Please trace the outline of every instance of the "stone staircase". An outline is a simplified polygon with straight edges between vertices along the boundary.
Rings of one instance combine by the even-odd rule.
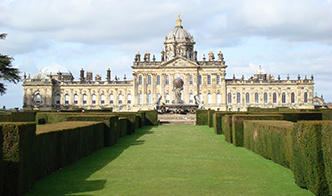
[[[196,123],[196,114],[158,114],[158,118],[160,126],[161,125],[195,125]]]

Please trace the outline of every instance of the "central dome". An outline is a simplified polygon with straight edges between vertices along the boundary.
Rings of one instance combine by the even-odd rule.
[[[192,41],[193,37],[189,32],[184,29],[183,30],[182,21],[180,18],[180,15],[178,15],[178,20],[176,21],[176,25],[174,29],[170,31],[166,37],[166,40],[174,40],[172,39],[183,41]]]

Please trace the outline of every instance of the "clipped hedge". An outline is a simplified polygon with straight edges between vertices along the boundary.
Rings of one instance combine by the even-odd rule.
[[[77,115],[73,116],[69,116],[67,117],[67,121],[100,121],[104,122],[104,146],[109,147],[107,146],[112,146],[115,144],[116,140],[116,135],[118,120],[118,116],[112,115]]]
[[[0,122],[11,122],[12,120],[11,115],[9,114],[0,114]]]
[[[324,160],[325,172],[326,177],[329,187],[329,191],[331,195],[332,193],[332,121],[323,124],[322,129],[322,147]]]
[[[226,115],[239,114],[248,114],[248,112],[237,112],[221,111],[215,111],[213,114],[213,122],[214,132],[217,134],[223,134],[222,124],[223,120],[222,122],[222,117]]]
[[[2,151],[3,147],[2,149],[3,143],[3,139],[2,126],[0,126],[0,150],[1,148],[0,153],[0,195],[2,195],[3,183],[4,166],[3,161],[3,149]]]
[[[213,127],[214,120],[213,115],[215,112],[214,110],[208,110],[208,125],[209,127]]]
[[[278,112],[278,108],[266,108],[252,107],[248,107],[247,110],[249,112]]]
[[[246,120],[282,120],[284,116],[280,115],[249,115],[239,114],[235,114],[233,115],[232,116],[232,143],[236,146],[238,146],[243,147],[244,137],[243,121]]]
[[[128,128],[128,122],[129,120],[125,117],[119,117],[118,126],[118,130],[119,128],[118,132],[119,134],[117,135],[117,139],[118,138],[122,137],[126,135],[128,131],[127,132]]]
[[[226,116],[222,116],[222,132],[225,136],[225,141],[229,142],[230,143],[234,142],[233,141],[232,134],[232,115],[224,115]]]
[[[36,118],[36,112],[34,111],[25,111],[23,112],[12,112],[11,114],[12,118],[12,122],[35,122]]]
[[[25,111],[23,112],[12,112],[8,114],[0,114],[0,122],[35,122],[36,116],[36,112],[34,111]]]
[[[37,149],[37,153],[38,155],[36,159],[37,173],[36,179],[42,178],[57,170],[58,169],[75,162],[97,150],[104,147],[104,122],[86,122],[78,121],[76,122],[65,122],[48,125],[42,125],[38,126],[36,139]]]
[[[148,111],[144,111],[145,115],[145,125],[158,125],[158,114],[157,110],[150,110]]]
[[[66,112],[62,112],[58,113],[54,112],[38,112],[36,115],[36,123],[39,124],[47,124],[58,123],[67,121],[67,117],[70,116],[77,115],[81,115],[80,113]]]
[[[322,120],[322,113],[320,112],[281,112],[280,115],[281,113],[284,117],[284,120],[295,122],[302,120]]]
[[[119,116],[120,117],[126,117],[129,121],[127,123],[128,128],[127,133],[129,135],[130,135],[135,132],[135,124],[136,116],[136,112],[120,112],[116,113],[113,113]]]
[[[292,130],[294,126],[294,123],[287,121],[279,121],[270,120],[272,121],[262,120],[243,120],[244,128],[244,147],[262,156],[267,159],[269,159],[285,167],[289,168],[293,168],[293,159]]]
[[[303,188],[307,188],[312,192],[317,195],[329,195],[329,191],[327,181],[325,174],[324,165],[322,145],[322,124],[327,122],[317,121],[300,121],[295,124],[294,130],[293,141],[294,163],[294,168],[293,170],[296,184]]]
[[[209,110],[207,110],[197,109],[196,112],[196,125],[208,125],[209,119],[209,113],[208,115]]]
[[[30,190],[34,183],[35,179],[35,136],[36,124],[34,123],[22,122],[24,123],[7,122],[9,123],[1,123],[0,126],[2,127],[3,137],[3,148],[2,146],[3,153],[4,167],[3,190],[3,195],[22,195]]]
[[[322,113],[322,119],[325,120],[332,120],[332,109],[326,109],[321,111]]]

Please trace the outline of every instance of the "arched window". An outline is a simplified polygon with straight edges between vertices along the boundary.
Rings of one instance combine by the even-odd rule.
[[[168,85],[169,85],[169,75],[166,75],[165,78],[165,84]]]
[[[96,104],[96,95],[94,93],[92,96],[92,104]]]
[[[76,94],[74,94],[74,104],[77,105],[78,103],[78,95]]]
[[[151,82],[152,78],[151,80],[151,75],[148,75],[148,85],[151,85],[152,81]]]
[[[60,95],[58,94],[56,94],[55,99],[55,103],[58,105],[60,105]]]
[[[141,92],[138,97],[139,99],[139,104],[142,104],[143,102],[143,97]]]
[[[160,85],[160,75],[158,75],[157,78],[157,85]]]
[[[147,99],[148,104],[151,104],[152,102],[152,97],[151,93],[149,93]]]
[[[110,104],[114,104],[114,95],[112,94],[110,94]]]
[[[220,85],[220,75],[217,75],[216,78],[216,84],[219,85]]]
[[[217,104],[220,104],[221,102],[221,94],[219,93],[218,92],[216,96]]]
[[[212,95],[209,93],[208,92],[207,99],[208,104],[211,104],[212,102]]]
[[[239,108],[236,110],[239,112],[242,110]]]
[[[87,103],[87,95],[85,94],[83,94],[83,105],[86,105]]]
[[[142,79],[142,75],[139,75],[138,81],[138,85],[142,85],[143,83]]]
[[[120,106],[123,102],[123,98],[122,94],[119,94],[118,97],[118,103]]]
[[[42,102],[42,98],[40,94],[38,92],[36,95],[35,93],[34,99],[34,103],[37,104],[41,104]]]
[[[304,94],[304,103],[308,103],[308,93],[306,91]]]
[[[170,103],[170,96],[167,92],[166,97],[166,103]]]
[[[100,97],[100,102],[101,104],[105,104],[105,95],[103,93]]]
[[[131,104],[131,94],[128,94],[127,97],[127,104]]]
[[[230,93],[228,93],[228,103],[232,103],[232,94]]]
[[[257,93],[255,93],[255,103],[259,103],[259,94]]]
[[[69,103],[69,95],[67,93],[65,96],[65,105],[68,105]]]
[[[291,94],[291,103],[295,103],[295,93],[293,91]]]
[[[268,95],[265,91],[264,96],[264,103],[268,103]]]
[[[194,103],[194,97],[192,93],[190,93],[189,96],[189,103]]]
[[[239,93],[237,93],[237,102],[238,104],[241,103],[241,94]]]
[[[211,85],[211,75],[207,75],[207,85]]]
[[[247,91],[246,96],[246,103],[249,104],[250,102],[250,95]]]
[[[193,85],[193,75],[189,75],[189,85]]]
[[[277,95],[274,91],[273,96],[273,103],[277,103]]]
[[[200,75],[198,75],[198,85],[202,85],[202,76]]]
[[[282,103],[286,103],[286,93],[284,91],[282,94]]]

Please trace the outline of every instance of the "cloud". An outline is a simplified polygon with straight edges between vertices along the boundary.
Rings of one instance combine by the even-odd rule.
[[[227,67],[227,77],[231,78],[234,73],[238,78],[245,74],[245,79],[252,75],[260,63],[268,74],[279,75],[285,78],[288,72],[295,79],[299,73],[303,76],[314,74],[317,84],[330,83],[332,56],[332,2],[328,0],[291,0],[273,0],[269,1],[259,0],[242,0],[226,1],[208,0],[180,1],[172,0],[164,1],[140,0],[136,1],[82,0],[68,0],[46,1],[34,0],[27,1],[21,0],[1,0],[0,5],[0,20],[1,32],[9,33],[6,40],[0,41],[0,52],[15,57],[14,65],[24,72],[37,73],[38,69],[54,62],[66,67],[78,78],[80,68],[90,70],[104,77],[109,66],[112,70],[112,75],[131,77],[131,67],[134,56],[138,50],[142,54],[149,50],[159,61],[165,35],[174,28],[178,13],[180,13],[184,28],[194,36],[199,59],[210,51],[216,53],[220,50],[224,52]],[[322,90],[329,91],[323,84]]]

